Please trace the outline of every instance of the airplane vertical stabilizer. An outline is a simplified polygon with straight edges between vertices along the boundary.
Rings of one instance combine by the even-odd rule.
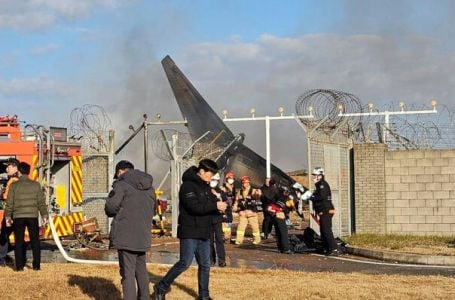
[[[199,138],[209,130],[211,134],[210,139],[206,142],[211,145],[215,144],[222,152],[217,152],[216,159],[221,169],[233,171],[239,177],[245,175],[250,176],[253,186],[261,186],[266,176],[266,163],[265,159],[249,148],[242,144],[244,136],[241,134],[236,137],[204,99],[180,70],[168,55],[162,60],[162,64],[183,117],[187,120],[188,131],[193,141]],[[280,185],[287,186],[291,186],[295,181],[280,169],[273,165],[271,165],[272,178]]]
[[[171,56],[167,56],[162,60],[162,64],[174,94],[183,117],[188,121],[188,130],[190,135],[193,140],[197,139],[209,130],[213,133],[213,136],[217,136],[216,143],[219,145],[225,146],[234,139],[234,135],[210,106],[181,71],[170,57]]]

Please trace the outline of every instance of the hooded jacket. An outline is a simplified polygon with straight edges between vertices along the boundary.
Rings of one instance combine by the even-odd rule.
[[[211,231],[213,217],[218,214],[216,203],[217,201],[216,197],[211,191],[210,186],[197,175],[197,168],[193,166],[186,170],[182,177],[182,184],[179,193],[179,212],[177,236],[181,239],[209,239]]]
[[[108,217],[113,217],[111,224],[110,236],[109,234],[111,247],[117,249],[135,251],[147,251],[151,246],[151,237],[152,219],[154,215],[155,197],[155,192],[153,186],[153,177],[150,175],[138,170],[131,169],[118,178],[114,183],[105,205],[105,211]]]

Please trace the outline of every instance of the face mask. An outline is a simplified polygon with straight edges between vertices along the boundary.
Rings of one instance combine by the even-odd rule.
[[[214,180],[213,179],[210,183],[210,187],[213,188],[214,188],[218,185],[218,181]]]
[[[227,179],[227,183],[229,184],[233,184],[234,183],[234,179]]]

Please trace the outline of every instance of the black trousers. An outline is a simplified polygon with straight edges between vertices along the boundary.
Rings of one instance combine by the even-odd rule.
[[[225,261],[225,254],[224,239],[224,235],[222,227],[222,223],[217,223],[212,225],[212,230],[210,238],[210,246],[211,260],[212,262],[216,262],[216,258],[218,255],[218,263],[226,262]]]
[[[149,282],[149,277],[146,266],[146,252],[140,251],[123,250],[119,249],[118,252],[121,280],[123,293],[123,297],[125,300],[146,299],[150,299]],[[137,285],[137,292],[136,289],[136,283]]]
[[[0,245],[2,246],[8,243],[10,234],[13,232],[13,227],[6,227],[6,219],[5,217],[2,221],[2,223],[0,233]]]
[[[320,217],[320,228],[321,238],[323,245],[324,249],[326,252],[330,252],[338,248],[332,231],[332,222],[333,214],[324,213],[318,217]]]
[[[271,233],[274,222],[273,220],[274,216],[267,212],[267,210],[263,210],[263,216],[264,216],[261,230],[264,234],[266,237]],[[276,228],[275,229],[276,231]]]
[[[276,217],[277,216],[273,216],[272,219],[272,224],[275,226],[276,236],[277,247],[280,252],[286,251],[290,250],[289,244],[288,229],[285,222],[285,219],[281,219]]]
[[[31,247],[32,247],[33,260],[32,264],[34,269],[40,269],[41,254],[40,250],[39,229],[38,218],[13,218],[13,230],[15,237],[15,250],[14,248],[16,269],[23,269],[25,265],[25,253],[24,240],[25,228],[27,228],[29,233]]]

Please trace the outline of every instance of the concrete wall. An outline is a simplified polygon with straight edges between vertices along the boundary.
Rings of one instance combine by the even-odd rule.
[[[455,231],[455,150],[412,150],[388,151],[383,144],[354,145],[355,183],[356,232],[367,232],[422,235],[452,235]]]
[[[82,181],[83,183],[83,192],[87,194],[98,193],[109,193],[109,177],[108,179],[109,171],[109,161],[108,156],[94,155],[87,154],[83,158],[83,163],[82,167],[83,177]]]
[[[82,167],[83,171],[83,200],[82,208],[86,218],[96,217],[102,234],[107,234],[109,230],[109,222],[104,210],[106,198],[110,189],[110,184],[112,181],[112,162],[109,154],[101,155],[96,155],[88,154],[83,157]]]
[[[385,172],[385,165],[386,145],[382,144],[362,144],[354,146],[354,163],[355,185],[355,217],[356,232],[359,233],[367,232],[372,233],[386,233],[386,205]]]

